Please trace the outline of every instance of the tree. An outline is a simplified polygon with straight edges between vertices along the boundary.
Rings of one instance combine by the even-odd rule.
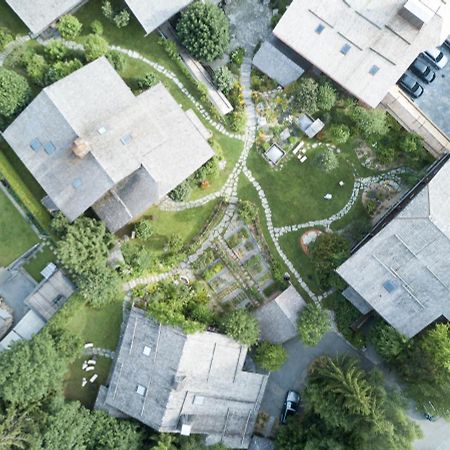
[[[315,161],[325,172],[329,173],[338,168],[339,164],[338,158],[335,152],[330,148],[326,148],[319,152],[315,156]]]
[[[102,22],[98,20],[95,20],[91,22],[90,27],[92,33],[98,35],[103,35],[104,29]]]
[[[324,111],[330,111],[335,105],[337,97],[336,90],[332,87],[330,83],[326,82],[318,86],[317,101],[317,106],[319,110]]]
[[[334,124],[329,127],[328,132],[329,137],[332,142],[337,145],[345,144],[348,140],[350,137],[350,130],[348,126],[342,124],[338,125]]]
[[[238,309],[226,315],[221,322],[221,327],[223,332],[244,345],[250,346],[254,345],[258,341],[260,334],[260,330],[258,322],[250,313],[243,309]]]
[[[167,247],[170,252],[175,253],[181,250],[183,246],[183,240],[180,234],[176,233],[174,233],[169,236],[167,243]]]
[[[44,57],[41,55],[34,53],[31,57],[27,58],[25,62],[26,71],[29,78],[35,83],[40,86],[43,86],[45,83],[46,77],[48,70],[48,65]]]
[[[114,14],[114,13],[111,2],[107,0],[104,0],[101,8],[103,16],[109,20],[113,20]]]
[[[346,357],[331,358],[323,355],[314,361],[308,371],[309,376],[304,395],[305,414],[300,425],[294,422],[289,423],[286,431],[282,431],[277,439],[278,449],[289,450],[305,449],[352,450],[366,449],[377,450],[411,450],[413,440],[421,436],[420,428],[411,421],[404,412],[405,402],[398,392],[391,390],[387,391],[383,384],[381,373],[377,371],[367,372],[358,367],[356,360]]]
[[[85,217],[80,217],[71,224],[64,225],[64,221],[58,216],[54,225],[52,221],[52,228],[58,230],[60,238],[57,244],[56,251],[58,256],[66,267],[73,271],[76,275],[83,275],[88,274],[95,269],[105,267],[109,251],[113,246],[115,241],[113,236],[107,231],[105,225],[99,221]]]
[[[0,413],[0,449],[4,450],[15,449],[26,449],[32,444],[36,437],[29,432],[30,410],[32,407],[28,406],[27,409],[8,408],[5,413]]]
[[[31,95],[31,91],[27,81],[24,77],[11,70],[0,67],[0,116],[7,118],[9,118],[20,111],[27,103]]]
[[[305,345],[314,346],[318,344],[325,333],[326,334],[331,329],[331,325],[329,315],[325,310],[314,304],[312,303],[306,305],[304,309],[301,311],[298,322],[298,330],[300,338]]]
[[[414,133],[405,133],[405,136],[400,140],[399,145],[400,149],[405,153],[415,158],[419,156],[423,148],[423,139],[418,135]]]
[[[300,109],[300,110],[309,114],[315,114],[318,110],[318,106],[317,102],[318,98],[318,84],[314,79],[310,78],[305,78],[300,80],[299,85],[297,89],[294,93],[294,103],[296,107]]]
[[[438,324],[413,339],[407,349],[397,356],[396,365],[398,372],[407,386],[407,391],[415,400],[418,408],[433,415],[449,416],[450,407],[450,324]]]
[[[84,44],[85,55],[88,62],[92,61],[98,58],[107,54],[108,50],[108,42],[101,36],[93,34],[89,34]]]
[[[238,205],[238,212],[240,216],[244,222],[249,223],[253,222],[257,217],[258,215],[258,211],[257,206],[253,203],[247,200],[239,200]]]
[[[130,16],[129,12],[125,9],[124,9],[114,16],[113,20],[117,28],[122,28],[127,26],[130,20]]]
[[[77,37],[80,33],[82,28],[82,24],[80,22],[75,16],[71,15],[66,15],[61,17],[57,25],[57,28],[59,32],[64,39],[73,39]]]
[[[82,347],[80,339],[74,336],[70,336],[71,343],[67,348],[68,340],[60,336],[54,336],[47,327],[30,341],[19,341],[13,344],[9,351],[0,352],[0,398],[11,407],[23,407],[40,401],[47,397],[49,393],[59,391],[66,373],[68,362],[77,357]],[[62,345],[61,339],[63,339],[64,345]]]
[[[64,43],[59,40],[52,39],[49,43],[45,48],[45,56],[49,62],[54,62],[63,60],[67,56],[68,52],[68,48],[64,44]]]
[[[192,189],[189,179],[186,179],[175,188],[169,193],[169,197],[174,201],[176,202],[180,202],[184,200],[190,193]]]
[[[386,113],[384,110],[378,109],[368,109],[361,106],[354,106],[351,116],[356,126],[364,137],[368,138],[374,136],[378,136],[378,137],[386,135],[389,130]]]
[[[261,367],[266,370],[271,372],[279,370],[287,360],[287,353],[283,346],[279,344],[275,344],[264,341],[257,346],[255,352],[255,362]]]
[[[9,30],[5,28],[0,28],[0,51],[1,51],[11,42],[12,42],[14,38],[13,37]]]
[[[382,320],[380,318],[372,327],[369,334],[369,341],[383,358],[387,360],[391,360],[400,354],[404,350],[407,345],[408,339],[394,328]]]
[[[214,74],[214,78],[213,79],[215,86],[226,94],[231,90],[233,86],[236,81],[234,76],[227,66],[222,66],[218,68]]]
[[[346,260],[350,253],[349,242],[345,237],[335,233],[322,233],[317,238],[315,242],[310,247],[310,253],[318,281],[322,288],[327,289],[333,286],[338,287],[342,285],[339,276],[335,273],[335,269]]]
[[[148,240],[153,235],[154,229],[153,225],[151,221],[146,219],[144,219],[135,224],[135,228],[136,236],[139,239],[144,240]]]
[[[204,3],[200,1],[194,1],[183,13],[176,27],[177,33],[182,43],[194,57],[202,61],[209,62],[222,56],[228,46],[230,38],[229,33],[229,22],[223,11],[218,7],[209,1]]]

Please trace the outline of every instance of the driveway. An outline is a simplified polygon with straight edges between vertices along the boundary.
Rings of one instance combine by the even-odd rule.
[[[345,354],[357,357],[361,359],[362,364],[365,369],[369,369],[374,366],[370,361],[363,357],[363,353],[355,349],[346,342],[341,336],[334,332],[331,332],[326,334],[317,346],[313,347],[306,346],[297,339],[293,339],[284,344],[288,354],[288,360],[284,366],[278,371],[271,374],[269,378],[268,383],[260,410],[265,412],[270,416],[276,418],[279,416],[287,390],[294,389],[299,391],[304,387],[307,374],[307,369],[314,359],[322,355],[336,356],[338,354]]]

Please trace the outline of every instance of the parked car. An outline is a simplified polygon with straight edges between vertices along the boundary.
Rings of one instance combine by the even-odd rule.
[[[411,72],[415,74],[419,78],[427,83],[431,83],[435,78],[437,74],[433,71],[431,67],[421,60],[420,59],[416,59],[410,67]]]
[[[424,90],[422,86],[411,76],[404,73],[398,82],[398,85],[408,94],[413,98],[417,98],[421,96],[422,95]]]
[[[280,419],[281,424],[285,424],[288,416],[293,415],[297,413],[300,407],[301,399],[300,394],[293,390],[289,390],[286,396],[281,414]]]
[[[435,48],[427,50],[421,54],[430,61],[433,65],[439,69],[441,69],[445,67],[448,61],[447,57],[444,54],[439,48]]]

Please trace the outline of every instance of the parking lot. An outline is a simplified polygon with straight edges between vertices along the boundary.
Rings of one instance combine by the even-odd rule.
[[[439,70],[433,67],[431,63],[427,61],[427,64],[431,66],[436,73],[436,78],[432,83],[428,84],[418,78],[409,71],[408,74],[413,76],[423,87],[424,91],[423,95],[414,101],[433,122],[450,137],[450,118],[449,114],[450,108],[450,62],[444,68]],[[450,52],[446,45],[440,48],[450,61]]]

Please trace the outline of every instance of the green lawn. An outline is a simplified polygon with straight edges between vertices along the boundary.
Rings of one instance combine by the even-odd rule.
[[[219,200],[214,200],[201,207],[189,209],[178,212],[170,212],[162,211],[156,206],[151,208],[145,213],[144,217],[151,219],[154,227],[154,235],[147,241],[149,246],[157,253],[162,253],[168,237],[173,234],[180,234],[184,244],[188,243],[199,233],[210,218],[219,202]]]
[[[44,246],[41,252],[37,253],[34,258],[28,261],[23,267],[37,282],[40,282],[43,278],[40,272],[51,262],[55,262],[55,257],[53,253],[48,246]]]
[[[274,226],[282,226],[308,222],[329,217],[343,208],[350,198],[354,182],[353,169],[345,154],[339,154],[340,166],[330,173],[326,173],[313,162],[315,149],[308,152],[308,160],[302,164],[295,157],[284,162],[284,167],[280,170],[274,170],[257,150],[252,150],[249,157],[248,166],[262,186],[272,210]],[[322,197],[329,192],[333,195],[333,200],[326,200]],[[340,180],[345,181],[343,188],[338,185]]]
[[[33,231],[30,226],[22,217],[4,193],[0,190],[0,266],[7,266],[18,257],[39,241],[38,237]]]
[[[318,284],[315,275],[311,261],[309,256],[305,254],[299,245],[299,239],[305,230],[297,232],[288,233],[282,236],[279,240],[280,245],[284,252],[312,291],[317,294],[319,294],[323,291]]]
[[[97,362],[95,366],[95,370],[87,372],[83,371],[82,366],[84,361],[91,358],[87,356],[76,360],[70,367],[64,382],[64,394],[66,399],[79,401],[85,406],[91,409],[94,405],[98,390],[101,385],[106,383],[112,363],[110,359],[102,357],[96,357]],[[91,384],[89,380],[94,374],[98,374],[98,378]],[[88,382],[83,388],[82,385],[82,380],[84,376]]]
[[[48,230],[50,222],[50,215],[41,203],[41,199],[45,196],[45,192],[11,149],[5,142],[0,141],[0,176],[6,179],[11,186],[17,196],[25,207],[34,217],[43,229]]]
[[[22,35],[28,33],[28,29],[26,27],[23,23],[7,4],[5,0],[0,0],[0,27],[4,27],[8,28],[13,35]]]
[[[100,309],[94,309],[85,305],[84,303],[80,302],[74,297],[69,301],[73,302],[73,306],[68,304],[70,313],[64,319],[64,325],[69,331],[78,335],[82,338],[83,342],[92,342],[95,347],[108,348],[106,349],[115,350],[118,342],[121,322],[122,322],[122,301],[116,301]]]

